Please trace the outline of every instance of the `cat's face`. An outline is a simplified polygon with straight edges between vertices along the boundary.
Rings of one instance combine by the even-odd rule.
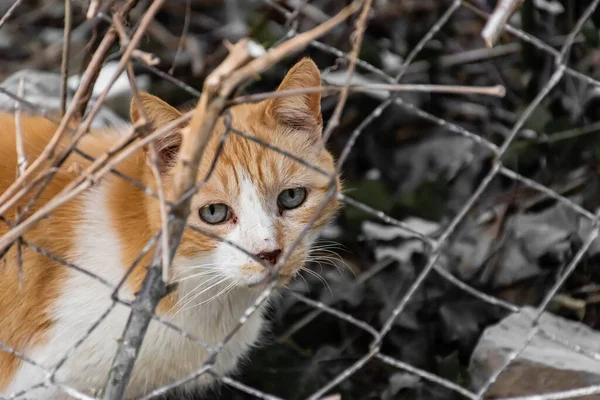
[[[220,154],[207,182],[191,199],[191,212],[188,223],[198,231],[186,229],[175,262],[179,275],[195,275],[240,286],[251,286],[263,280],[267,273],[264,267],[247,254],[232,246],[199,233],[206,232],[226,239],[267,263],[276,264],[280,258],[287,256],[280,270],[280,283],[286,284],[305,263],[311,245],[318,235],[318,230],[330,221],[338,207],[336,193],[341,189],[338,178],[331,187],[331,178],[283,154],[232,132],[221,143],[226,131],[225,120],[221,119],[217,124],[203,158],[198,175],[199,183],[206,177],[221,146]],[[283,150],[331,175],[335,172],[333,157],[325,148],[321,138],[322,123],[319,93],[268,100],[258,104],[236,106],[231,109],[229,115],[231,125],[235,130]],[[320,86],[320,72],[312,61],[304,58],[290,71],[278,90]],[[168,193],[172,188],[172,178],[176,172],[175,160],[181,134],[177,132],[158,144],[164,172],[163,179]],[[157,127],[177,117],[181,114],[152,96],[144,95],[143,102],[149,118]],[[149,218],[160,228],[160,215],[158,201],[150,200],[148,204]],[[301,235],[309,222],[313,222],[306,235]],[[294,252],[288,253],[300,236]],[[132,111],[132,120],[137,120],[137,113]]]

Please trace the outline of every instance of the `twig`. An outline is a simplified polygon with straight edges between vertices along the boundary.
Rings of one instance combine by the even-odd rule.
[[[191,95],[200,98],[201,92],[192,87],[181,80],[177,79],[172,76],[153,66],[150,66],[144,63],[140,63],[141,67],[150,72],[161,78],[166,80],[175,85],[179,88],[185,91]]]
[[[16,138],[15,138],[17,157],[17,178],[24,173],[27,167],[27,159],[23,144],[23,138],[21,124],[21,108],[19,102],[15,102],[15,132]],[[23,241],[22,236],[19,236],[16,245],[17,256],[18,278],[19,285],[21,285],[23,281],[22,245]],[[22,98],[24,95],[24,78],[20,78],[17,95]],[[16,218],[17,222],[21,218],[20,207],[16,207]]]
[[[120,42],[121,49],[125,48],[129,44],[130,40],[128,34],[127,36],[126,30],[124,24],[122,20],[122,16],[115,12],[113,14],[112,23],[115,30],[119,38]],[[107,18],[109,21],[111,20]]]
[[[402,92],[419,92],[442,93],[465,94],[476,94],[503,97],[506,91],[504,86],[498,85],[483,87],[452,85],[403,84],[369,84],[367,85],[333,86],[323,86],[281,90],[254,94],[250,95],[240,96],[228,102],[228,106],[257,102],[267,99],[301,95],[302,94],[321,93],[325,95],[342,91],[347,89],[350,92],[365,93],[379,91]]]
[[[452,4],[441,16],[437,21],[418,42],[405,59],[395,77],[389,80],[390,83],[397,83],[405,74],[409,66],[425,46],[448,21],[450,18],[462,4],[462,0],[455,0]],[[384,112],[385,109],[394,103],[403,103],[397,94],[392,96],[377,107],[361,122],[357,128],[353,131],[336,163],[339,166],[343,165],[347,158],[351,150],[361,134],[371,122]],[[465,129],[457,127],[459,132],[466,133]],[[472,134],[472,138],[475,140],[480,137]],[[483,143],[492,144],[487,141],[482,141]],[[443,125],[449,125],[445,120]],[[435,119],[437,117],[430,116]]]
[[[23,1],[24,0],[16,0],[13,4],[7,11],[4,15],[0,20],[0,28],[2,28],[2,27],[5,23],[11,16],[16,9]]]
[[[21,98],[16,94],[12,92],[5,89],[4,87],[0,86],[0,92],[10,98],[17,102],[21,105],[24,106],[37,114],[42,116],[46,119],[57,124],[61,121],[56,120],[50,111],[50,110],[42,106],[33,103],[23,98]]]
[[[174,70],[175,70],[179,54],[180,54],[186,41],[187,36],[189,28],[190,19],[191,11],[191,0],[186,0],[186,8],[183,29],[182,27],[182,31],[172,65],[168,72],[169,75],[173,75]]]
[[[229,377],[219,375],[210,370],[209,373],[219,380],[225,384],[244,392],[248,394],[252,395],[252,397],[264,400],[284,400],[269,394],[265,394],[255,389],[240,382],[234,380]]]
[[[372,0],[366,0],[363,4],[363,8],[356,25],[356,29],[353,34],[352,45],[352,50],[350,54],[350,62],[347,71],[346,80],[341,92],[335,109],[322,135],[324,142],[327,142],[332,132],[339,124],[342,111],[346,103],[349,92],[348,86],[350,85],[356,65],[359,53],[366,28],[367,18],[371,10],[372,4]]]
[[[342,396],[339,394],[332,394],[334,395],[329,395],[322,398],[321,400],[342,400]]]
[[[94,53],[91,61],[87,68],[86,72],[81,81],[80,86],[84,84],[84,88],[78,99],[76,93],[73,99],[73,103],[78,103],[78,109],[77,111],[80,116],[84,116],[89,101],[92,96],[94,86],[100,72],[101,65],[108,56],[117,37],[117,34],[114,29],[109,29],[106,33],[102,41]],[[118,12],[124,19],[134,8],[138,4],[138,0],[128,0]],[[95,60],[103,60],[96,68]],[[94,66],[92,70],[89,69],[93,64]],[[90,15],[90,11],[88,11],[88,18]],[[92,5],[90,5],[90,10],[92,9]],[[143,30],[147,29],[146,25]]]
[[[18,175],[24,174],[27,167],[27,158],[24,150],[22,133],[21,126],[21,107],[19,102],[15,102],[15,124],[16,146],[17,155]],[[23,98],[24,94],[24,78],[21,78],[19,82],[18,91],[18,96]]]
[[[127,135],[100,157],[82,173],[79,177],[64,188],[48,202],[41,207],[27,219],[12,229],[0,238],[0,251],[3,252],[17,237],[21,235],[33,226],[39,220],[46,217],[51,212],[61,205],[73,198],[90,187],[120,162],[131,154],[167,132],[190,119],[192,112],[188,112],[180,117],[126,148],[124,147],[130,143],[135,136],[137,131],[135,129]],[[14,204],[14,198],[20,197],[25,194],[31,185],[28,185],[16,196],[0,207],[0,216]],[[35,182],[38,183],[42,180],[43,176],[36,178]],[[54,172],[55,169],[50,172],[44,170],[44,176]]]
[[[74,100],[59,126],[56,132],[42,153],[36,160],[33,165],[28,168],[24,176],[22,176],[7,189],[7,191],[0,196],[0,208],[5,209],[9,198],[14,203],[21,198],[11,198],[18,189],[27,180],[23,177],[29,175],[45,162],[53,165],[57,162],[64,161],[70,153],[79,140],[89,128],[92,120],[100,108],[110,89],[118,77],[125,67],[133,51],[141,39],[147,26],[161,6],[165,0],[156,0],[149,8],[124,53],[115,72],[106,88],[100,95],[87,117],[80,123],[71,140],[71,146],[66,149],[62,149],[58,152],[54,152],[62,138],[71,117],[75,111],[76,105]],[[13,232],[7,232],[0,240],[0,255],[10,244],[7,238]],[[21,224],[15,228],[22,228]],[[0,216],[3,212],[4,211],[0,211]],[[93,56],[96,58],[97,53]],[[29,227],[33,226],[29,223]]]
[[[246,64],[253,56],[257,56],[256,45],[245,38],[229,47],[230,53],[226,58],[205,80],[202,95],[195,109],[189,126],[183,130],[183,141],[178,159],[177,175],[175,179],[174,198],[179,198],[186,194],[195,184],[199,164],[217,120],[226,106],[226,99],[235,89],[240,82],[262,71],[285,56],[304,47],[313,39],[323,34],[351,15],[357,4],[354,3],[329,21],[287,42],[283,43],[250,63]],[[138,352],[157,304],[165,293],[165,281],[161,278],[161,246],[159,246],[148,269],[140,293],[136,296],[123,338],[116,355],[104,393],[104,400],[121,398],[130,376]],[[190,209],[190,197],[171,208],[169,230],[171,257],[179,244]],[[244,315],[236,327],[226,337],[218,348],[209,358],[203,371],[190,375],[189,380],[209,370],[217,354],[223,347],[270,294],[277,281],[273,280],[266,290],[259,297],[253,306]],[[263,263],[273,277],[273,267]]]
[[[138,59],[148,66],[155,66],[159,64],[160,62],[160,58],[155,55],[151,53],[147,52],[137,49],[135,49],[132,54],[132,57]]]
[[[584,24],[589,19],[596,9],[600,2],[598,0],[594,0],[586,9],[584,13],[581,15],[573,29],[569,33],[565,41],[562,46],[559,54],[556,58],[556,63],[562,63],[567,53],[570,49],[575,41],[576,37],[580,34]]]
[[[97,14],[99,9],[100,9],[101,3],[102,0],[91,0],[90,3],[86,16],[87,20],[92,20],[96,15]]]
[[[0,195],[0,206],[4,204],[19,191],[44,162],[53,164],[60,159],[63,154],[56,154],[55,151],[58,145],[63,139],[71,120],[78,112],[78,107],[83,106],[85,111],[85,106],[93,88],[94,83],[104,60],[115,40],[117,35],[114,31],[109,31],[105,36],[99,47],[94,54],[92,59],[82,79],[79,87],[73,97],[71,104],[62,119],[55,133],[44,150],[20,177]],[[138,0],[129,0],[121,11],[125,13],[136,4]],[[107,87],[106,92],[110,89],[112,83]],[[84,115],[82,111],[80,115]]]
[[[61,68],[61,80],[62,78],[60,97],[60,116],[63,117],[66,111],[67,95],[67,83],[69,63],[70,43],[71,38],[72,18],[71,0],[65,0],[64,21],[64,31],[63,46]]]
[[[487,47],[492,48],[498,39],[506,23],[510,17],[522,3],[524,0],[499,0],[495,9],[486,23],[481,33],[481,35]]]
[[[150,167],[156,183],[159,200],[162,230],[161,241],[163,250],[162,253],[162,273],[163,282],[168,282],[170,261],[170,254],[168,230],[168,220],[167,207],[164,192],[163,184],[160,172],[158,166],[159,163],[155,140],[149,144],[150,149],[151,161]],[[139,91],[136,84],[132,65],[128,62],[127,73],[134,100],[139,114],[141,117],[141,124],[145,125],[149,122],[144,108],[139,99]]]
[[[298,35],[292,39],[284,42],[277,46],[271,49],[263,56],[254,60],[238,70],[223,86],[220,91],[221,98],[225,94],[233,93],[233,88],[238,86],[241,82],[256,74],[260,73],[283,58],[302,50],[308,46],[311,41],[321,36],[336,26],[358,10],[361,3],[360,1],[354,1],[329,20],[311,30]]]
[[[140,349],[148,326],[153,316],[158,301],[163,298],[166,293],[166,287],[162,281],[160,263],[160,251],[157,251],[151,265],[148,269],[140,290],[132,304],[131,311],[122,339],[119,344],[103,393],[103,400],[118,400],[122,399],[133,369],[133,365]]]

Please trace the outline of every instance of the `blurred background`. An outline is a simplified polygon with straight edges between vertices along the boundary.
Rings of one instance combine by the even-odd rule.
[[[504,98],[478,95],[400,92],[392,102],[387,92],[351,93],[339,124],[327,145],[338,158],[352,134],[359,135],[342,168],[347,196],[384,214],[346,205],[333,225],[324,230],[315,261],[273,305],[264,344],[253,351],[236,378],[260,391],[287,399],[302,399],[319,389],[368,353],[372,336],[365,330],[306,302],[310,298],[380,329],[428,262],[429,246],[384,216],[399,220],[434,242],[461,210],[493,165],[494,156],[486,142],[501,146],[525,110],[548,83],[556,69],[555,56],[592,0],[526,0],[508,23],[542,41],[536,45],[505,30],[494,47],[488,50],[479,35],[496,1],[465,0],[406,66],[406,58],[456,2],[447,0],[377,0],[373,6],[352,83],[389,83],[401,72],[401,83],[473,85],[478,86],[502,85],[507,89]],[[545,192],[524,183],[529,178],[594,214],[599,207],[600,113],[600,14],[594,11],[576,36],[565,61],[573,72],[565,75],[531,113],[504,154],[502,165],[518,174],[518,180],[503,173],[494,178],[441,249],[437,266],[473,288],[517,306],[537,306],[561,275],[595,225]],[[135,72],[140,87],[183,109],[193,107],[205,78],[228,54],[222,42],[251,37],[266,48],[329,19],[350,2],[343,0],[168,0],[144,36],[140,49],[159,58],[153,66],[136,59]],[[509,315],[507,308],[488,302],[463,290],[433,270],[419,287],[381,344],[382,353],[469,389],[488,367],[473,368],[475,348],[484,331]],[[64,16],[64,0],[24,0],[0,29],[0,83],[13,91],[20,76],[26,76],[26,95],[34,102],[50,109],[58,103]],[[460,399],[462,395],[374,358],[332,390],[344,399]],[[548,306],[553,314],[597,330],[600,326],[600,243],[594,242]],[[344,84],[356,15],[302,52],[271,68],[243,88],[244,94],[274,90],[289,68],[304,55],[312,57],[322,71],[324,83]],[[88,1],[74,1],[69,66],[69,90],[76,90],[78,78],[109,26],[107,18],[85,19]],[[102,123],[117,125],[128,120],[130,94],[125,76],[110,93]],[[201,398],[248,399],[255,397],[226,386]],[[116,44],[93,93],[98,94],[121,54]],[[140,0],[130,15],[127,29],[134,29],[149,1]],[[322,99],[325,125],[338,100],[335,95]],[[0,17],[14,4],[13,0],[0,0]],[[12,107],[13,102],[1,96],[0,106]],[[587,375],[584,382],[600,382]],[[496,393],[508,393],[497,384]]]

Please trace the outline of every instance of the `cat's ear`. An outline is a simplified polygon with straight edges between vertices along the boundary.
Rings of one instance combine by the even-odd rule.
[[[269,102],[267,112],[275,118],[278,123],[289,125],[302,130],[309,130],[316,133],[320,136],[322,126],[321,103],[321,96],[320,92],[275,98]],[[287,74],[277,90],[292,90],[313,87],[321,87],[321,82],[320,71],[314,62],[309,58],[304,58],[296,64]]]
[[[153,130],[159,129],[166,124],[180,117],[182,113],[167,103],[155,96],[143,92],[138,95],[139,101],[145,115]],[[159,158],[159,167],[161,171],[164,171],[174,164],[181,144],[182,138],[179,128],[174,130],[164,135],[155,141],[156,146]],[[138,105],[135,98],[133,98],[130,105],[130,116],[132,123],[136,123],[141,117]]]

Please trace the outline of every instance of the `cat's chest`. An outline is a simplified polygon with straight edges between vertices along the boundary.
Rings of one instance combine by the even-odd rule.
[[[86,337],[78,350],[70,359],[63,371],[65,380],[76,377],[88,381],[107,374],[131,310],[123,304],[115,304],[111,298],[113,286],[120,282],[127,268],[123,263],[123,245],[115,231],[104,216],[109,212],[106,207],[106,191],[100,186],[88,197],[83,215],[84,222],[78,226],[76,244],[70,261],[91,272],[109,285],[77,271],[71,271],[55,313],[58,322],[53,337],[56,345],[67,337]],[[246,308],[253,303],[255,295],[237,291],[218,296],[218,286],[198,296],[203,282],[190,280],[177,291],[181,301],[178,307],[161,315],[150,324],[134,369],[131,384],[133,389],[146,387],[149,376],[155,384],[166,384],[183,378],[201,367],[212,349],[219,344],[237,325]],[[249,318],[221,351],[216,361],[214,372],[225,373],[231,371],[257,340],[262,326],[262,312],[257,312]],[[134,297],[134,291],[125,283],[119,291],[119,298],[131,301]],[[47,358],[55,360],[60,352],[54,352]],[[91,332],[90,329],[97,320],[102,320]],[[67,347],[59,350],[68,351]]]

